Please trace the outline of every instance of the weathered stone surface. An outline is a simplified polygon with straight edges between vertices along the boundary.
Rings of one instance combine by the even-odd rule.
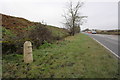
[[[23,50],[24,54],[24,61],[25,63],[29,63],[33,62],[33,58],[32,49],[32,45],[30,41],[26,41],[24,44],[24,52]]]

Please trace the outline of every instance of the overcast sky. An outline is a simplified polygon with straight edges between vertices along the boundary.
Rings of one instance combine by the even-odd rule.
[[[66,7],[68,1],[70,0],[0,0],[0,13],[1,13],[13,16],[26,18],[27,19],[31,21],[40,22],[44,21],[45,22],[49,25],[51,25],[59,27],[65,27],[60,23],[64,20],[63,19],[62,15]],[[80,10],[81,15],[83,15],[88,16],[87,23],[83,23],[85,24],[80,27],[83,29],[87,28],[94,29],[117,29],[118,27],[118,1],[120,0],[84,0],[84,5]],[[73,0],[75,2],[79,0]]]

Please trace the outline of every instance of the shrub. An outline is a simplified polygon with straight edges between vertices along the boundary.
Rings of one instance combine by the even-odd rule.
[[[46,42],[50,43],[54,40],[53,39],[51,32],[41,24],[38,24],[35,29],[31,30],[29,36],[30,40],[32,41],[33,45],[35,48],[39,48],[40,45],[44,44],[44,41],[48,41]]]
[[[31,41],[33,45],[34,50],[36,48],[44,48],[49,47],[54,40],[59,40],[65,37],[66,35],[67,37],[67,32],[61,29],[52,27],[53,28],[48,29],[50,28],[47,28],[47,26],[43,25],[39,23],[40,24],[38,24],[35,26],[31,26],[25,29],[23,34],[19,33],[17,35],[15,31],[15,33],[13,32],[11,31],[13,30],[6,29],[4,26],[2,30],[3,34],[2,50],[2,53],[5,54],[14,54],[12,53],[18,54],[22,54],[23,52],[23,45],[25,41]],[[51,29],[53,30],[50,30]]]
[[[12,53],[21,54],[23,53],[23,45],[26,40],[28,40],[28,36],[27,38],[28,34],[28,33],[23,34],[19,35],[15,35],[15,33],[14,33],[10,30],[3,27],[2,30],[2,36],[3,34],[2,39],[3,37],[2,46],[2,53],[5,54],[14,54]]]
[[[2,53],[5,54],[10,54],[15,53],[19,54],[23,53],[23,43],[25,42],[25,38],[24,40],[22,36],[22,38],[19,36],[13,37],[15,38],[10,38],[9,35],[6,36],[7,38],[4,37],[4,41],[2,43]]]
[[[44,41],[43,44],[44,45],[39,46],[39,50],[40,49],[46,48],[52,46],[52,44],[47,42],[48,41]]]

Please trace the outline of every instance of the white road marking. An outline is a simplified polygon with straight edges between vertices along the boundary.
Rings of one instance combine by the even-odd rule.
[[[118,58],[120,59],[120,57],[115,53],[104,45],[100,42],[94,38],[92,36],[92,39],[96,41],[100,44],[107,49],[112,53]]]
[[[105,38],[103,37],[107,38],[118,41],[118,35],[112,35],[100,34],[94,34],[95,36],[99,36]]]

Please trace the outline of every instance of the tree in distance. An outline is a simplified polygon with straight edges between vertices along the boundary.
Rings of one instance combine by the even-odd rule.
[[[65,22],[63,23],[65,26],[69,31],[70,35],[73,35],[74,37],[75,33],[79,33],[80,31],[80,25],[84,24],[83,23],[83,19],[88,17],[86,16],[80,16],[80,11],[79,11],[81,7],[82,7],[84,3],[79,1],[78,1],[76,5],[73,5],[73,3],[71,0],[68,4],[66,11],[65,11],[63,16],[62,14],[63,18],[64,16]]]

